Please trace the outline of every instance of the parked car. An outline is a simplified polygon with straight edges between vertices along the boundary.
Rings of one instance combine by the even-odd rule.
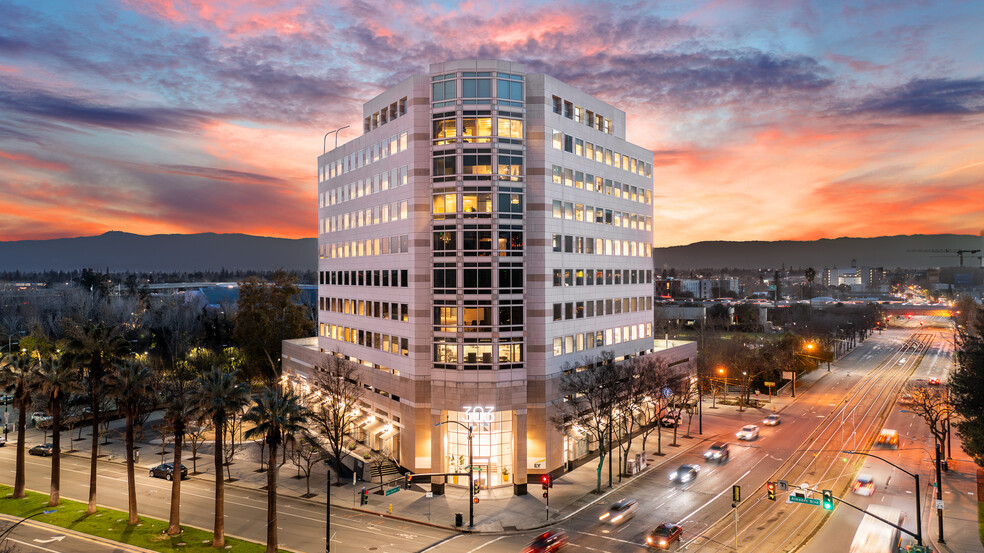
[[[898,403],[901,405],[910,405],[914,402],[913,395],[906,393],[899,395]]]
[[[742,427],[740,431],[736,433],[736,437],[740,440],[753,440],[758,438],[759,434],[759,427],[756,425],[747,425]]]
[[[779,414],[774,413],[769,415],[763,420],[763,424],[767,426],[775,426],[781,423],[781,418]]]
[[[713,460],[719,463],[725,462],[729,460],[730,454],[729,444],[725,442],[717,442],[712,444],[704,454],[705,460]]]
[[[54,447],[52,443],[47,443],[34,446],[29,451],[29,455],[42,456],[53,456]]]
[[[899,436],[897,431],[892,429],[884,429],[883,428],[876,439],[875,445],[877,446],[895,449],[898,449],[899,445]]]
[[[31,416],[31,420],[36,427],[39,423],[47,422],[52,420],[52,416],[48,415],[43,412],[34,412]]]
[[[14,399],[12,395],[8,395],[4,394],[6,395],[0,395],[0,404],[5,405],[10,404],[12,403]]]
[[[852,492],[858,495],[867,496],[873,495],[874,491],[874,481],[871,475],[861,473],[857,478],[852,486]]]
[[[637,501],[633,499],[622,499],[612,505],[606,512],[599,516],[599,520],[605,523],[614,525],[623,523],[634,517],[638,506]]]
[[[5,446],[7,441],[5,437],[1,434],[0,435],[0,446]]]
[[[660,419],[660,424],[664,427],[671,428],[679,426],[681,418],[679,413],[669,413]]]
[[[650,548],[661,549],[665,550],[670,548],[673,543],[679,543],[682,539],[682,527],[678,525],[669,523],[662,523],[653,530],[646,539],[647,545]]]
[[[551,530],[538,535],[523,551],[523,553],[552,553],[561,550],[568,542],[568,537],[565,531],[559,530]]]
[[[939,378],[929,378],[928,383],[931,385],[939,385],[942,383],[941,382]]]
[[[695,479],[700,469],[699,465],[690,464],[680,465],[678,469],[671,473],[670,480],[677,483],[686,483]]]
[[[150,477],[162,478],[169,481],[173,479],[173,462],[168,462],[156,466],[150,469]],[[182,480],[187,478],[187,468],[183,465],[181,465],[181,476]]]

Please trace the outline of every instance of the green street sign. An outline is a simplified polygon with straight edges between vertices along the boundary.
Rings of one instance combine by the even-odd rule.
[[[385,496],[388,496],[396,493],[402,489],[398,486],[387,489],[385,492]]]
[[[791,495],[789,498],[792,503],[798,503],[819,506],[821,505],[821,500],[817,499],[799,497],[795,495]]]

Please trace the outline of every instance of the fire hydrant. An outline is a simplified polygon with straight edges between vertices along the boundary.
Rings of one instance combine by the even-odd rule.
[[[389,504],[388,511],[389,509],[389,514],[392,514],[393,512],[393,505],[391,504]]]

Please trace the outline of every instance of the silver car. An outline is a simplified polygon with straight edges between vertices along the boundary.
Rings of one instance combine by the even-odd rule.
[[[633,499],[623,499],[611,505],[608,511],[599,516],[599,521],[608,524],[617,525],[625,522],[634,517],[637,509],[637,501]]]

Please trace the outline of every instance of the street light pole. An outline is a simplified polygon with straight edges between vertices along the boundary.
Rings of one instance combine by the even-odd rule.
[[[22,523],[28,520],[37,516],[55,513],[56,511],[54,508],[49,510],[44,510],[33,514],[23,518],[15,523],[0,534],[0,542],[6,539],[9,534],[18,526]]]
[[[844,453],[850,454],[863,455],[876,458],[913,477],[915,481],[915,502],[916,522],[917,526],[916,535],[918,545],[923,545],[922,538],[921,504],[920,501],[920,484],[919,475],[908,471],[881,457],[869,453],[850,450],[843,450]],[[940,534],[942,543],[942,520],[941,518],[941,527]]]
[[[348,125],[329,131],[325,134],[323,142],[323,154],[326,153],[326,144],[327,136],[334,133],[335,135],[335,148],[337,148],[338,135],[338,131],[351,127]]]
[[[469,528],[474,528],[474,485],[473,480],[474,476],[473,467],[473,427],[469,425],[467,426],[461,422],[447,420],[434,425],[439,426],[446,424],[456,424],[467,430],[468,451],[469,461],[468,471],[469,505]]]

